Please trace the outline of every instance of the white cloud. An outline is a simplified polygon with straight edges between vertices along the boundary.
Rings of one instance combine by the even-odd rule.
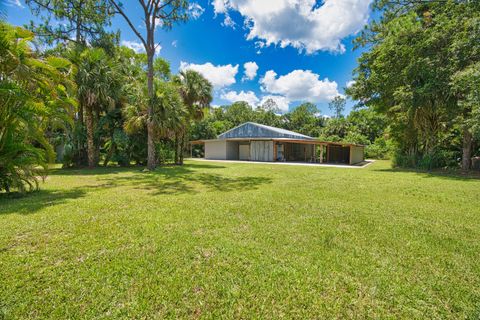
[[[162,19],[154,18],[152,15],[151,20],[152,21],[156,22],[155,23],[155,27],[158,28],[162,28],[164,24]]]
[[[245,69],[244,73],[244,77],[242,79],[243,81],[248,80],[252,80],[256,77],[259,66],[255,63],[257,62],[246,62],[244,65],[244,69]]]
[[[259,99],[255,94],[253,91],[248,91],[246,92],[242,90],[242,91],[238,92],[234,91],[230,91],[222,93],[221,98],[230,102],[235,103],[233,102],[243,101],[247,102],[250,106],[255,107],[256,107],[259,101]]]
[[[263,96],[261,101],[259,105],[263,105],[268,99],[272,99],[276,104],[278,108],[278,110],[282,113],[287,113],[289,110],[289,106],[290,102],[286,97],[277,95],[265,95],[267,96]]]
[[[197,19],[204,13],[205,9],[197,3],[191,3],[188,7],[189,14],[191,18],[195,20]]]
[[[121,43],[122,46],[125,46],[135,51],[136,53],[145,52],[145,49],[142,43],[134,41],[124,40],[122,40]]]
[[[185,70],[189,69],[194,70],[200,73],[211,82],[213,86],[217,89],[231,85],[237,82],[236,81],[235,77],[238,72],[238,64],[234,66],[232,64],[224,65],[220,65],[216,66],[209,62],[204,64],[198,64],[188,63],[181,60],[180,66],[180,70]]]
[[[122,46],[125,46],[133,50],[137,53],[145,53],[145,49],[142,43],[141,42],[125,40],[122,40],[121,43]],[[162,48],[161,45],[157,44],[155,48],[155,54],[158,55],[159,55]]]
[[[235,25],[236,25],[232,18],[230,16],[227,9],[228,9],[229,5],[228,0],[213,0],[212,4],[214,8],[214,13],[215,17],[219,14],[224,14],[225,16],[223,21],[221,25],[226,27],[230,27],[235,30]]]
[[[176,48],[178,44],[178,40],[173,40],[175,41],[172,41],[171,45]]]
[[[229,0],[213,0],[212,4],[214,7],[214,11],[215,15],[219,14],[220,13],[226,13],[227,9],[227,3],[225,3]]]
[[[229,27],[233,29],[235,29],[235,25],[236,25],[232,18],[227,14],[226,14],[223,23],[222,21],[222,26]]]
[[[309,70],[295,70],[285,75],[277,77],[277,75],[273,70],[269,70],[260,81],[262,91],[283,96],[292,101],[326,102],[339,95],[337,82],[326,79],[320,80],[318,75]]]
[[[22,9],[25,8],[21,2],[20,0],[7,0],[6,2],[6,6],[7,5],[12,7],[15,6]]]
[[[237,11],[245,18],[245,25],[248,30],[247,39],[252,40],[258,39],[268,45],[278,45],[282,47],[291,46],[310,54],[320,50],[336,52],[344,52],[345,48],[341,41],[345,37],[357,33],[367,23],[369,12],[369,6],[372,0],[324,0],[320,6],[316,0],[213,0],[215,14],[223,14],[230,19],[229,11]]]
[[[346,84],[346,88],[350,88],[352,86],[357,82],[353,80],[350,81],[349,80]]]

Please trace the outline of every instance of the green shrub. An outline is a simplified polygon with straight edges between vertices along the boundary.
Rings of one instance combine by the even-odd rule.
[[[378,137],[374,142],[373,144],[366,145],[365,152],[365,154],[366,158],[377,159],[389,159],[391,154],[392,146],[390,141],[386,140],[382,137]]]

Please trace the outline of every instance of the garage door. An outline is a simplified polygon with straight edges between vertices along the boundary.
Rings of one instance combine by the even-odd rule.
[[[250,145],[246,144],[240,144],[239,147],[239,160],[249,160],[250,156]]]
[[[251,143],[251,147],[250,160],[255,161],[273,161],[273,141],[252,141]]]

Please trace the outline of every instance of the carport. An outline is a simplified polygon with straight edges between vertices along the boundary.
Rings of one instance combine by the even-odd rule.
[[[217,139],[191,141],[191,145],[196,144],[204,144],[205,159],[218,160],[236,160],[270,162],[293,162],[316,163],[349,164],[355,164],[364,161],[364,146],[353,144],[346,144],[322,141],[307,136],[283,129],[271,127],[259,124],[248,122],[219,135]]]

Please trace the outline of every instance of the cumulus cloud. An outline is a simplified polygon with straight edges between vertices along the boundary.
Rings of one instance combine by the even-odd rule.
[[[350,81],[349,80],[346,84],[346,88],[350,88],[352,86],[357,82],[353,80]]]
[[[237,82],[236,81],[235,77],[238,72],[238,64],[234,66],[235,65],[230,64],[226,65],[218,65],[216,66],[209,62],[202,64],[198,64],[188,63],[181,60],[180,67],[181,71],[189,69],[194,70],[200,73],[207,79],[211,82],[213,86],[217,89],[229,86]]]
[[[309,54],[319,51],[345,52],[345,46],[340,42],[343,38],[356,33],[364,26],[368,19],[370,0],[324,0],[320,6],[315,0],[213,0],[215,14],[223,14],[231,20],[229,15],[229,11],[238,11],[244,18],[244,23],[248,31],[247,40],[260,40],[266,45],[278,45],[282,47],[291,46],[301,51],[305,50]]]
[[[195,20],[197,19],[204,13],[205,9],[197,3],[191,3],[190,5],[189,3],[188,9],[190,17]]]
[[[290,100],[285,97],[278,95],[264,95],[261,99],[252,91],[243,91],[243,90],[239,92],[233,91],[224,92],[221,94],[221,98],[232,103],[236,102],[243,101],[247,102],[253,108],[264,105],[269,99],[274,101],[276,105],[275,111],[279,113],[285,113],[289,111]]]
[[[213,0],[212,4],[214,8],[214,11],[215,15],[222,13],[226,13],[227,9],[227,1],[225,0]]]
[[[135,51],[136,53],[145,52],[145,49],[142,43],[134,41],[122,40],[121,43],[122,46],[125,46]]]
[[[222,21],[222,26],[227,27],[231,27],[229,28],[235,29],[236,24],[235,23],[231,17],[227,14],[225,17],[223,23]]]
[[[270,99],[274,101],[277,106],[279,112],[283,113],[287,113],[289,110],[289,106],[290,102],[286,97],[277,95],[264,95],[261,100],[260,105],[263,105],[266,101]]]
[[[244,77],[242,79],[243,81],[248,80],[252,80],[256,77],[259,66],[255,63],[257,62],[246,62],[244,65],[244,69],[245,69],[244,73]]]
[[[273,70],[269,70],[260,81],[262,91],[286,97],[290,101],[324,102],[329,101],[340,94],[338,91],[338,86],[335,81],[331,81],[326,78],[324,80],[320,80],[318,75],[309,70],[295,70],[285,75],[277,77],[277,75]]]
[[[240,101],[244,101],[248,103],[249,105],[253,107],[257,106],[259,99],[255,94],[253,91],[248,91],[246,92],[242,90],[242,91],[238,92],[234,91],[230,91],[222,93],[221,98],[228,101],[232,103]]]
[[[145,53],[145,49],[142,43],[141,42],[125,40],[122,40],[121,43],[122,46],[125,46],[133,50],[137,53]],[[160,54],[160,52],[162,48],[158,43],[155,49],[155,53],[156,55]]]
[[[214,13],[215,17],[219,14],[224,14],[224,19],[222,23],[221,24],[226,27],[230,27],[235,30],[235,25],[236,25],[232,18],[230,16],[227,10],[229,6],[229,4],[227,0],[213,0],[212,4],[214,8]]]

